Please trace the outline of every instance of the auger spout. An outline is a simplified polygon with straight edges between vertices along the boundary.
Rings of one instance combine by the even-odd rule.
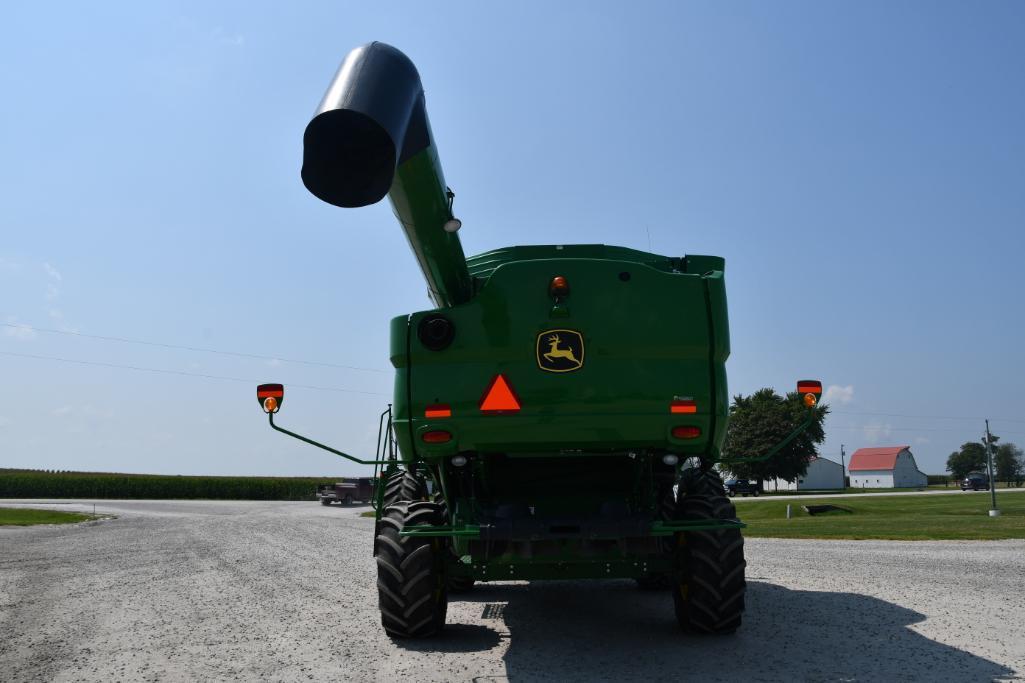
[[[472,283],[458,235],[443,228],[453,217],[447,187],[426,112],[423,89],[418,72],[407,56],[387,44],[375,42],[354,49],[346,56],[305,131],[302,179],[308,190],[323,201],[346,209],[374,204],[387,194],[428,284],[431,299],[441,308],[467,302],[472,297]]]

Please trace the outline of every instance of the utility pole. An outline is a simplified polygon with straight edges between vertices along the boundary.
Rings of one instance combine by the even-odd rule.
[[[841,444],[841,454],[842,476],[842,488],[846,490],[847,484],[845,462],[845,448],[844,444]]]
[[[989,511],[989,517],[996,517],[1000,515],[1000,511],[997,506],[996,497],[994,472],[992,452],[991,436],[989,429],[988,419],[985,420],[986,428],[985,441],[987,460],[987,465],[991,495],[991,508]]]

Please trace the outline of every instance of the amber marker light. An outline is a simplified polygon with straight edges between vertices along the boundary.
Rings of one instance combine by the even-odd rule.
[[[441,430],[431,430],[423,433],[421,438],[423,442],[430,444],[446,443],[452,440],[452,436],[449,432]]]
[[[552,278],[549,287],[550,296],[557,297],[567,296],[570,292],[568,281],[564,276],[556,276]]]
[[[701,428],[694,426],[679,426],[672,428],[671,433],[674,438],[688,440],[697,438],[701,436]]]
[[[697,408],[696,401],[689,399],[679,399],[671,402],[670,407],[670,412],[673,414],[693,414],[697,412]]]
[[[278,411],[283,403],[284,387],[280,384],[262,384],[257,387],[257,398],[263,410],[267,413],[274,413]]]
[[[449,404],[433,404],[427,406],[425,410],[425,418],[444,418],[451,417],[452,412]]]
[[[817,403],[817,398],[815,394],[811,393],[806,393],[803,397],[803,402],[805,406],[810,408],[815,406]]]

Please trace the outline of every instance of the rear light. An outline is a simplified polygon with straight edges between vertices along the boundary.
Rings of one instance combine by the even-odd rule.
[[[435,404],[433,405],[428,405],[425,410],[425,418],[440,418],[451,417],[452,412],[449,404]]]
[[[441,430],[426,431],[422,435],[423,442],[432,444],[445,443],[451,441],[452,436],[449,432]]]
[[[696,400],[688,399],[679,399],[677,400],[673,400],[670,405],[670,412],[673,414],[693,414],[697,412]]]
[[[552,297],[561,297],[569,295],[570,290],[567,279],[563,276],[556,276],[552,278],[549,287],[549,292]]]
[[[672,428],[671,433],[674,438],[687,440],[697,438],[701,436],[701,430],[699,427],[691,426],[678,426]]]

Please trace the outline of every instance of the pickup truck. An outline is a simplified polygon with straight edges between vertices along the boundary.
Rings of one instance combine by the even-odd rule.
[[[761,491],[761,486],[759,482],[745,479],[727,479],[724,483],[724,489],[728,496],[732,497],[739,493],[746,497],[748,495],[758,496]]]
[[[370,477],[362,477],[360,478],[345,478],[333,484],[318,484],[316,494],[322,505],[327,506],[334,502],[338,502],[344,505],[349,505],[356,501],[369,502],[374,498],[374,479]]]

